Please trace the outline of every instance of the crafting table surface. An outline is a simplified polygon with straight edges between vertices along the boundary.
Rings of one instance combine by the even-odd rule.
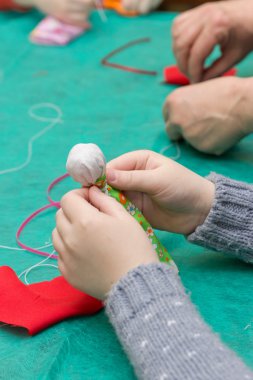
[[[47,203],[45,192],[47,185],[54,179],[65,172],[65,163],[68,152],[73,145],[80,142],[94,142],[102,148],[108,160],[125,152],[138,149],[151,149],[172,157],[180,151],[179,162],[202,175],[215,171],[242,180],[253,182],[253,153],[252,138],[247,138],[227,154],[219,158],[206,156],[196,152],[184,143],[179,146],[171,145],[166,136],[161,113],[161,106],[167,94],[172,91],[173,87],[161,85],[163,66],[176,63],[171,48],[170,27],[175,14],[159,13],[135,19],[126,19],[108,12],[108,23],[103,24],[97,15],[93,15],[93,30],[67,47],[61,48],[50,48],[34,46],[28,42],[28,35],[41,17],[36,13],[22,15],[0,14],[0,128],[1,134],[0,171],[20,166],[26,162],[28,151],[28,143],[31,137],[44,130],[44,134],[33,141],[31,162],[20,170],[0,175],[1,198],[0,246],[16,247],[15,234],[19,225],[31,212]],[[0,379],[75,379],[135,379],[133,371],[105,315],[101,312],[95,316],[64,321],[32,338],[23,330],[12,327],[0,326]],[[183,237],[165,233],[158,233],[160,238],[172,254],[179,267],[183,282],[204,318],[231,348],[253,368],[253,298],[252,267],[228,256],[188,244]],[[133,74],[101,66],[100,59],[114,49],[134,39],[150,36],[152,42],[133,47],[114,58],[115,62],[158,71],[157,77]],[[37,219],[27,228],[22,236],[24,242],[32,246],[40,246],[51,240],[51,231],[54,226],[54,212],[47,212]],[[27,252],[0,248],[0,265],[9,265],[18,273],[40,261],[40,257]],[[59,273],[53,268],[42,268],[33,271],[28,278],[31,283],[53,278]],[[52,192],[54,199],[59,199],[62,194],[75,186],[69,179]],[[252,57],[248,57],[239,67],[239,76],[251,75]],[[58,116],[60,122],[54,123]]]

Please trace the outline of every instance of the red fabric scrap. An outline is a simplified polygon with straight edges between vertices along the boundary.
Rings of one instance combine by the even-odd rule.
[[[16,3],[14,0],[0,0],[0,10],[4,10],[5,11],[9,10],[26,11],[28,8],[23,7],[17,4]]]
[[[183,86],[185,85],[189,85],[190,83],[189,79],[181,72],[177,66],[169,66],[164,69],[164,79],[165,83],[173,85],[179,85]],[[236,68],[232,68],[223,74],[222,76],[235,76],[237,72],[237,70]]]
[[[14,271],[10,267],[4,266],[0,268],[0,321],[15,326],[26,328],[30,335],[34,335],[50,326],[70,317],[94,314],[100,310],[103,306],[102,302],[74,288],[61,276],[50,281],[46,281],[28,285],[23,284],[19,279]]]

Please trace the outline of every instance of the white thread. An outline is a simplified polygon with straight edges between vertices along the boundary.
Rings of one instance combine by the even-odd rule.
[[[21,248],[13,247],[2,245],[0,245],[0,249],[12,250],[17,251],[26,251],[26,249]],[[38,250],[50,247],[52,246],[52,243],[48,243],[48,244],[38,247],[34,248],[34,249]]]
[[[165,147],[160,150],[160,154],[165,155],[165,152],[169,150],[171,147],[175,146],[176,148],[176,155],[171,157],[168,157],[176,161],[181,157],[181,150],[178,143],[176,142],[174,143],[172,143]]]
[[[34,269],[40,267],[53,267],[58,269],[58,266],[51,264],[42,264],[44,263],[49,259],[50,259],[52,255],[56,252],[54,249],[53,251],[50,256],[49,256],[45,259],[27,269],[21,273],[18,277],[19,278],[20,278],[24,275],[25,284],[29,285],[29,282],[27,281],[27,277],[30,272]],[[5,326],[10,326],[9,324],[3,323],[1,325],[0,323],[0,328],[4,327]],[[39,247],[42,248],[44,247]]]
[[[95,6],[102,22],[108,22],[108,19],[103,8],[103,5],[101,0],[94,0]]]
[[[62,122],[62,113],[61,109],[57,106],[51,103],[41,103],[31,107],[28,112],[30,117],[38,121],[45,122],[49,122],[49,124],[43,129],[39,132],[32,136],[28,142],[28,148],[27,157],[23,163],[16,167],[11,168],[0,171],[0,175],[2,175],[19,171],[25,168],[31,162],[33,150],[33,142],[37,140],[51,129],[57,124]],[[39,109],[44,109],[42,108],[47,108],[51,109],[55,111],[57,115],[55,118],[45,117],[37,115],[34,111],[35,111]]]
[[[249,324],[244,327],[244,330],[247,330],[252,327],[252,322],[249,323]]]
[[[38,263],[24,270],[18,277],[18,278],[22,278],[20,277],[24,276],[24,280],[25,284],[29,285],[29,283],[27,279],[28,274],[33,270],[39,267],[52,267],[58,269],[58,266],[53,264],[45,264],[45,262],[51,258],[56,252],[54,249],[51,254],[45,259],[44,259]]]

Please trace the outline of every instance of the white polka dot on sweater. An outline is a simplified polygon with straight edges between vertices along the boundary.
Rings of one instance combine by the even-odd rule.
[[[161,375],[159,380],[164,380],[168,379],[168,375],[167,374],[163,374]]]
[[[169,320],[168,319],[167,324],[169,327],[177,323],[176,322],[175,320]]]
[[[148,315],[147,313],[144,317],[145,320],[150,320],[148,319],[152,318],[153,315],[150,313]]]
[[[183,302],[179,301],[177,301],[177,303],[176,301],[174,305],[178,307],[178,306],[182,306],[183,304]]]
[[[196,351],[191,351],[187,352],[188,357],[190,357],[190,358],[196,355],[197,354]]]
[[[143,348],[147,346],[146,345],[148,344],[148,341],[147,340],[143,340],[141,343],[141,347]]]
[[[200,333],[196,333],[192,336],[195,338],[198,338],[202,335]]]
[[[166,353],[170,350],[170,347],[169,346],[165,346],[164,348],[163,346],[163,352]]]

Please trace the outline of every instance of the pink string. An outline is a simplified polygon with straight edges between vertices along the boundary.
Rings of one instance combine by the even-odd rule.
[[[49,204],[37,210],[27,217],[22,223],[18,229],[16,235],[16,240],[18,245],[29,252],[37,254],[46,257],[57,259],[59,257],[56,255],[52,255],[49,253],[28,246],[21,242],[20,238],[21,234],[27,225],[37,216],[44,211],[50,208],[54,207],[59,209],[61,207],[59,202],[53,200],[50,195],[51,190],[58,184],[66,178],[70,176],[67,173],[57,178],[48,186],[47,191],[47,198],[49,202]]]
[[[57,178],[48,186],[47,191],[47,198],[51,204],[54,204],[55,203],[50,196],[50,193],[55,186],[59,183],[63,181],[65,179],[69,177],[69,174],[67,173]]]

